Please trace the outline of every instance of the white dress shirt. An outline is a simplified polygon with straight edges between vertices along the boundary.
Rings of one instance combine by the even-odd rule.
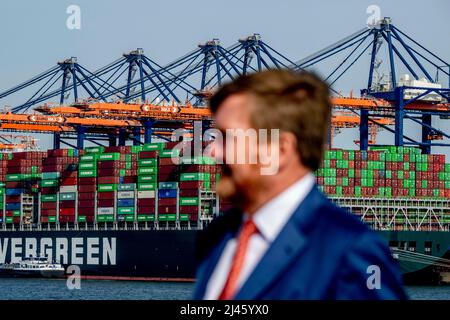
[[[259,232],[251,236],[242,269],[237,282],[236,293],[241,288],[243,284],[248,278],[271,244],[275,239],[296,209],[311,190],[315,182],[315,178],[313,174],[309,173],[271,200],[254,213],[252,218],[257,227]],[[233,238],[227,242],[217,265],[208,282],[204,299],[210,300],[214,300],[218,298],[222,291],[229,274],[237,245],[237,239]],[[244,219],[249,218],[246,214]]]

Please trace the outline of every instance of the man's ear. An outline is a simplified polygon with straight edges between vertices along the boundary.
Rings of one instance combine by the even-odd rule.
[[[297,150],[297,138],[293,133],[289,132],[280,132],[279,141],[279,148],[280,168],[288,165],[292,161],[299,158]]]

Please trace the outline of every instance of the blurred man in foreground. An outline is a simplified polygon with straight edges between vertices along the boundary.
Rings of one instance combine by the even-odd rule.
[[[195,299],[400,299],[406,298],[401,283],[401,277],[388,248],[374,231],[367,228],[359,219],[334,205],[318,190],[313,173],[320,165],[326,140],[331,109],[328,86],[314,74],[274,70],[241,77],[223,87],[211,98],[210,107],[215,117],[216,127],[225,137],[214,142],[213,152],[216,158],[223,161],[223,171],[218,188],[219,197],[232,202],[236,208],[218,218],[204,231],[199,235],[197,284],[194,295]],[[245,161],[235,161],[241,155]],[[252,140],[253,136],[256,131],[257,140]],[[243,132],[248,135],[240,139]]]

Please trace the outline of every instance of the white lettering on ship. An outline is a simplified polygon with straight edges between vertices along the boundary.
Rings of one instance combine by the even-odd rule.
[[[22,238],[0,238],[0,263],[5,263],[18,262],[21,258],[39,255],[47,257],[50,261],[55,260],[63,264],[78,265],[116,265],[116,258],[117,242],[115,237],[108,238],[108,237],[78,237],[68,238],[64,237],[52,238],[49,237],[37,238],[32,237],[28,238]]]

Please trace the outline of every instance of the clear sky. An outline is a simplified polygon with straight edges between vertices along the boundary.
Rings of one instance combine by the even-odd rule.
[[[366,10],[369,5],[380,6],[381,16],[390,16],[396,25],[445,60],[450,62],[450,20],[448,16],[450,9],[450,1],[445,0],[423,1],[410,0],[382,1],[378,0],[310,1],[279,0],[275,1],[253,0],[233,0],[223,1],[205,0],[177,1],[173,0],[155,1],[132,0],[122,1],[90,0],[52,1],[0,1],[0,92],[53,66],[56,62],[72,56],[78,57],[78,62],[92,71],[118,58],[123,53],[139,47],[144,48],[146,55],[161,64],[169,62],[192,50],[198,44],[217,37],[226,48],[241,37],[260,32],[264,41],[294,60],[302,58],[364,27],[368,16]],[[353,89],[355,93],[366,86],[368,70],[367,64],[355,65],[354,70],[337,84],[344,94]],[[81,8],[81,30],[71,30],[66,27],[67,7],[73,4]],[[354,148],[353,140],[357,138],[358,129],[350,129],[336,137],[335,144],[340,147]],[[381,133],[378,142],[393,142],[391,133]],[[437,123],[442,129],[450,127],[448,121]],[[1,100],[0,105],[18,102]],[[408,126],[408,130],[417,131],[416,127]],[[46,143],[51,140],[42,137],[42,142]],[[433,152],[444,152],[436,147]],[[416,136],[416,132],[410,132],[410,136]]]

